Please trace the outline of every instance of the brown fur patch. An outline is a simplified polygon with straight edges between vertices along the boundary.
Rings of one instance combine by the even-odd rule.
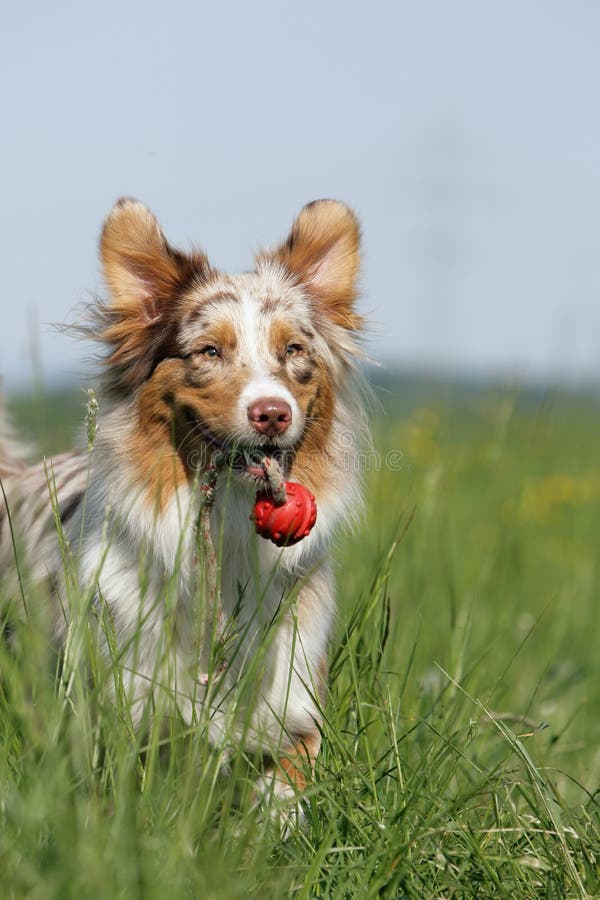
[[[269,350],[282,366],[287,366],[291,373],[292,378],[306,383],[306,379],[298,377],[300,373],[307,371],[312,372],[314,365],[311,353],[311,339],[292,323],[284,318],[274,318],[270,325],[269,336]],[[288,356],[287,349],[290,344],[297,344],[300,348],[299,352],[292,356]]]
[[[291,471],[290,478],[307,486],[318,498],[331,480],[331,461],[327,452],[327,444],[332,425],[335,405],[335,397],[333,387],[326,369],[320,365],[318,372],[318,385],[316,393],[307,411],[307,422],[304,438],[295,456]]]
[[[277,318],[272,322],[269,333],[269,348],[272,355],[278,360],[279,368],[273,373],[290,391],[294,396],[303,413],[306,415],[315,399],[318,388],[319,372],[318,364],[312,353],[310,343],[298,328],[285,319]],[[298,343],[302,349],[296,355],[288,356],[286,350],[290,343]]]
[[[205,346],[214,346],[225,356],[231,355],[235,350],[238,343],[238,340],[233,322],[224,317],[210,323],[206,330],[202,333],[202,337],[196,341],[197,345],[192,352],[192,353],[201,351]],[[196,356],[198,361],[201,356]]]
[[[177,389],[182,377],[183,362],[179,360],[167,360],[144,386],[139,396],[137,406],[138,426],[131,434],[123,449],[129,461],[133,460],[137,479],[144,488],[149,502],[157,512],[163,512],[176,489],[187,481],[187,470],[177,450],[176,424],[174,400]]]
[[[187,406],[194,411],[196,417],[222,438],[227,438],[235,427],[235,411],[238,397],[243,389],[247,375],[241,365],[225,365],[220,359],[207,359],[199,355],[189,360],[186,370],[186,385],[177,391],[176,402],[181,407]]]
[[[294,335],[294,330],[291,324],[285,319],[279,319],[275,318],[271,323],[269,333],[269,347],[272,354],[282,365],[286,360],[286,353],[287,347]]]

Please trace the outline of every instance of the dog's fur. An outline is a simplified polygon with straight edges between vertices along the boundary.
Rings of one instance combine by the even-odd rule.
[[[110,300],[93,306],[89,333],[105,346],[98,433],[92,454],[70,453],[30,468],[22,462],[4,426],[0,427],[0,474],[9,509],[0,494],[0,562],[4,593],[17,597],[12,532],[18,536],[33,582],[47,584],[57,633],[64,636],[69,618],[64,566],[49,501],[52,492],[75,562],[80,585],[92,587],[93,607],[110,613],[123,663],[123,681],[135,720],[141,720],[148,701],[165,691],[191,723],[205,703],[211,703],[210,738],[217,744],[232,737],[272,757],[279,794],[304,784],[307,763],[312,764],[320,746],[320,709],[327,672],[327,645],[335,606],[329,548],[336,525],[353,515],[359,501],[355,437],[362,427],[362,410],[355,381],[356,337],[363,323],[355,308],[360,232],[355,216],[344,204],[324,199],[304,207],[284,244],[257,257],[254,271],[232,276],[213,269],[202,252],[182,253],[168,244],[154,216],[139,202],[125,198],[115,205],[103,226],[101,254]],[[201,674],[210,668],[208,644],[198,649],[196,621],[200,590],[195,527],[200,503],[199,481],[213,451],[235,452],[239,465],[220,473],[211,520],[213,543],[218,548],[222,613],[230,635],[216,634],[227,647],[225,668],[210,692]],[[307,486],[316,496],[319,519],[310,536],[282,550],[256,535],[250,517],[257,486],[241,452],[250,450],[283,458],[286,477]],[[265,396],[288,403],[292,418],[284,433],[267,436],[257,432],[248,416],[248,407]],[[234,689],[258,652],[263,652],[252,710],[239,714]],[[167,605],[172,616],[166,639]]]

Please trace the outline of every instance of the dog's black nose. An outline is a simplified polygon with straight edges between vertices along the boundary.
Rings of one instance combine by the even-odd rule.
[[[248,421],[257,432],[271,437],[282,434],[287,430],[292,420],[292,413],[290,405],[284,400],[277,398],[260,398],[248,407]]]

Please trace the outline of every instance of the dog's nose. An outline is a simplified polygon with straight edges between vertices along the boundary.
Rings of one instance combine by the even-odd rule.
[[[292,413],[290,405],[286,402],[278,398],[260,398],[248,407],[248,421],[257,432],[271,437],[282,434],[289,428],[292,420]]]

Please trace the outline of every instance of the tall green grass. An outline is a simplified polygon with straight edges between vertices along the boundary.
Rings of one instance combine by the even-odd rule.
[[[208,744],[203,728],[189,728],[175,718],[142,734],[132,729],[124,704],[108,702],[101,688],[107,675],[85,621],[74,634],[71,655],[59,662],[35,611],[0,650],[0,874],[2,896],[20,898],[307,897],[583,897],[600,893],[600,629],[598,556],[600,485],[600,409],[594,397],[520,396],[509,391],[424,391],[412,402],[406,384],[391,384],[375,426],[374,453],[367,458],[367,518],[360,530],[338,542],[339,615],[330,656],[331,676],[315,782],[306,790],[306,823],[282,842],[278,825],[254,806],[253,783],[259,761],[238,748],[226,763]],[[69,442],[67,423],[51,435],[38,413],[37,436],[52,451]],[[82,417],[84,396],[71,406],[62,398],[47,398],[43,417],[50,422],[58,408]],[[28,407],[22,400],[18,410],[26,424]],[[29,610],[40,608],[31,594]]]

